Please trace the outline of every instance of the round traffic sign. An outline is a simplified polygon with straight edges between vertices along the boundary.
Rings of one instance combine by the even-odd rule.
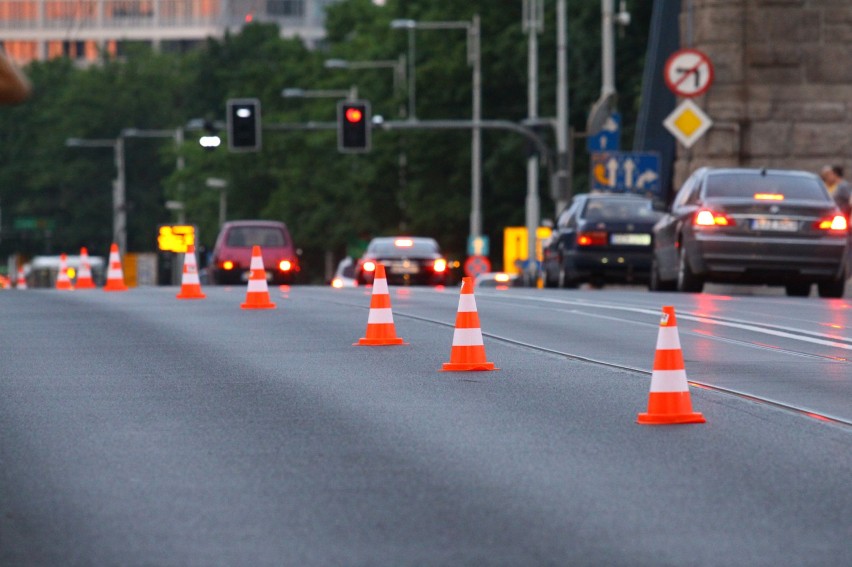
[[[491,267],[490,262],[487,257],[480,255],[472,255],[467,258],[463,266],[465,274],[469,277],[474,277],[481,274],[491,272]]]
[[[664,78],[667,86],[675,94],[682,97],[694,97],[703,94],[713,82],[714,72],[713,66],[708,56],[702,52],[694,49],[682,49],[672,54],[667,61],[664,68]]]

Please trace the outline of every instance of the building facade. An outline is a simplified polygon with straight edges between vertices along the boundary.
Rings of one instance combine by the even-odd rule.
[[[694,100],[714,121],[713,127],[689,150],[678,144],[674,173],[674,189],[678,188],[688,175],[700,166],[733,166],[799,169],[818,172],[822,165],[836,164],[852,170],[852,57],[852,3],[848,0],[682,0],[680,26],[681,46],[699,49],[708,55],[715,67],[715,81],[706,93]]]
[[[337,0],[0,0],[0,43],[10,57],[20,64],[62,56],[93,63],[104,53],[120,56],[124,42],[148,42],[158,47],[169,45],[182,46],[201,41],[208,37],[221,37],[228,31],[235,31],[249,22],[276,22],[285,37],[299,36],[311,43],[323,38],[325,6]]]

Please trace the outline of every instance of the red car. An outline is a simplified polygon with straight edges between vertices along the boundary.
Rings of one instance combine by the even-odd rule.
[[[276,285],[292,283],[296,273],[300,270],[297,253],[286,225],[282,222],[254,220],[227,221],[223,226],[217,238],[210,265],[210,273],[214,284],[237,284],[247,282],[250,272],[251,255],[253,246],[260,246],[268,281]]]

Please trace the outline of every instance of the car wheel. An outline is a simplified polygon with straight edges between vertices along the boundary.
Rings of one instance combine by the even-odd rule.
[[[559,271],[558,280],[558,284],[560,288],[572,289],[576,289],[578,287],[578,283],[576,281],[569,279],[564,266],[562,266]]]
[[[704,284],[703,280],[693,273],[689,265],[685,247],[681,243],[679,257],[679,265],[677,283],[677,291],[683,292],[696,293],[702,292]]]
[[[674,291],[676,287],[676,281],[664,281],[660,279],[659,268],[656,258],[652,257],[651,266],[648,286],[650,291]]]
[[[785,284],[786,295],[793,297],[806,297],[810,295],[811,283],[808,282],[804,283],[800,282]]]
[[[544,271],[544,286],[547,288],[554,288],[559,287],[559,280],[558,273],[556,277],[551,276],[552,271],[546,268]]]
[[[842,278],[835,280],[818,282],[817,286],[819,296],[823,298],[840,298],[844,296],[846,280]]]

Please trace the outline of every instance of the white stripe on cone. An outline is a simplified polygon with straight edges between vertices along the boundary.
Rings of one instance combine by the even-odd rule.
[[[475,297],[473,294],[461,294],[459,299],[458,312],[477,312]]]
[[[685,370],[654,370],[652,373],[652,378],[650,392],[689,392],[687,379]]]
[[[388,308],[371,308],[368,317],[368,324],[384,324],[393,323],[392,309]]]
[[[259,256],[252,256],[250,264],[250,268],[252,271],[257,270],[264,270],[264,266],[262,256],[258,255]]]
[[[374,279],[372,294],[377,295],[382,294],[386,295],[389,294],[389,290],[386,278]]]
[[[481,328],[456,328],[454,331],[452,346],[477,346],[484,345],[483,338],[481,332]]]
[[[247,289],[248,292],[267,292],[268,288],[267,283],[265,278],[260,279],[249,279]]]
[[[681,348],[677,327],[660,327],[656,347],[657,350],[680,350]]]

